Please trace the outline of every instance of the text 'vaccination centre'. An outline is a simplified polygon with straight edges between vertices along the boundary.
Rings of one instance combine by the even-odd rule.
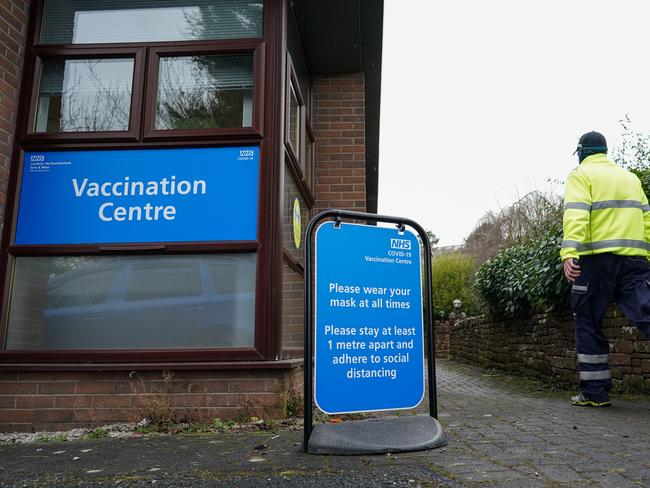
[[[0,207],[3,225],[1,267],[0,431],[52,430],[142,419],[159,407],[179,419],[198,420],[244,416],[282,416],[297,405],[303,386],[305,228],[312,215],[329,208],[376,213],[383,0],[9,0],[0,7],[0,67]]]

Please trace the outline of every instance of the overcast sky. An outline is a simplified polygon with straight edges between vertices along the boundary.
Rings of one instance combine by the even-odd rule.
[[[412,218],[441,237],[439,245],[460,244],[487,210],[499,210],[533,190],[554,190],[561,194],[562,186],[547,184],[547,180],[563,180],[578,161],[572,154],[580,134],[595,129],[605,134],[611,149],[620,139],[620,119],[629,114],[637,131],[650,131],[650,28],[650,2],[643,0],[547,0],[541,3],[516,0],[457,0],[451,1],[411,0],[385,0],[384,25],[379,180],[379,213]]]

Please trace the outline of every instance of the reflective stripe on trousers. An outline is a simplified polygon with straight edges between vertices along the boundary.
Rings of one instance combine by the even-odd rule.
[[[578,360],[581,366],[580,377],[580,381],[607,380],[611,380],[611,371],[609,370],[608,359],[608,354],[577,354]],[[582,365],[587,365],[598,365],[600,368],[596,371],[584,371]]]
[[[585,354],[577,354],[579,363],[592,364],[598,364],[603,363],[608,364],[608,354],[591,355]]]
[[[611,379],[611,373],[609,369],[605,371],[580,371],[580,378],[582,381],[605,380]]]

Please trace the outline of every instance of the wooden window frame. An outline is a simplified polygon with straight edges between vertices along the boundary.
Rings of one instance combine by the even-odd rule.
[[[251,39],[81,45],[38,45],[44,0],[35,0],[30,10],[25,57],[10,174],[0,262],[2,308],[0,314],[0,368],[58,369],[79,370],[108,365],[114,369],[130,368],[135,364],[166,365],[170,367],[205,368],[207,364],[226,361],[276,360],[281,349],[280,307],[279,298],[271,290],[281,285],[281,251],[278,206],[270,203],[279,193],[279,181],[281,96],[264,96],[268,93],[281,93],[283,73],[278,61],[283,48],[285,0],[264,0],[263,37]],[[252,252],[257,255],[254,344],[253,348],[152,350],[32,351],[8,351],[4,349],[6,333],[12,273],[15,258],[31,256],[70,256],[74,255],[231,253]],[[235,146],[256,144],[260,150],[259,195],[257,240],[234,242],[146,243],[118,245],[43,246],[13,246],[17,217],[24,152],[87,149],[147,149],[173,147]],[[155,97],[156,77],[151,71],[152,59],[162,53],[188,54],[253,53],[254,71],[253,128],[164,131],[147,131],[144,118]],[[33,133],[41,60],[52,58],[113,58],[130,56],[135,59],[129,132]]]
[[[309,179],[307,179],[308,176],[306,171],[303,171],[303,177],[305,181],[307,188],[311,190],[312,196],[315,200],[315,196],[313,195],[314,169],[315,147],[315,137],[310,118],[309,116],[306,116],[306,123],[305,146],[304,145],[305,158],[304,162],[306,167],[308,163],[306,155],[308,148],[310,148],[311,154],[310,162],[311,166],[309,173]],[[306,143],[307,139],[309,139],[311,146]]]
[[[286,67],[285,106],[284,148],[292,161],[298,168],[301,175],[303,170],[299,167],[302,160],[302,150],[304,146],[304,132],[303,127],[305,107],[304,100],[290,54],[286,52]],[[294,93],[298,103],[299,109],[298,134],[299,144],[299,148],[294,148],[290,136],[290,121],[292,92]]]
[[[286,51],[285,96],[285,104],[284,145],[285,159],[288,160],[288,166],[299,189],[306,203],[310,209],[315,205],[315,198],[311,186],[306,180],[303,169],[305,149],[305,138],[310,136],[313,143],[313,132],[311,129],[311,125],[307,117],[304,100],[290,54]],[[300,107],[299,135],[300,147],[297,154],[291,143],[289,134],[291,102],[291,96],[292,89],[295,93]],[[311,131],[307,136],[307,130]]]
[[[43,144],[65,140],[72,142],[90,141],[113,142],[136,142],[140,131],[144,80],[144,72],[143,67],[145,55],[145,48],[130,48],[126,47],[104,48],[99,49],[35,47],[33,51],[35,55],[35,61],[31,86],[30,107],[27,122],[27,132],[20,142],[24,144],[31,144],[35,142]],[[52,60],[105,59],[130,59],[134,59],[128,131],[120,131],[48,132],[35,132],[35,125],[43,63]]]
[[[147,93],[143,117],[144,121],[143,141],[155,141],[172,139],[179,140],[188,140],[214,138],[242,139],[254,137],[260,138],[264,137],[263,124],[264,82],[264,51],[265,45],[262,39],[252,39],[248,40],[238,40],[214,41],[210,45],[190,46],[152,47],[149,51],[147,73]],[[248,54],[253,56],[253,78],[252,127],[161,130],[155,128],[155,112],[156,106],[160,57],[176,57],[200,55],[235,55],[238,54]]]

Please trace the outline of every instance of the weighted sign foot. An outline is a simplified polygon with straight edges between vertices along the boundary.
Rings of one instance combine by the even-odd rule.
[[[351,455],[357,455],[405,452],[432,449],[447,445],[447,438],[439,422],[432,417],[423,415],[416,416],[388,417],[356,421],[348,421],[338,424],[316,424],[310,436],[308,446],[308,452],[314,454]]]

